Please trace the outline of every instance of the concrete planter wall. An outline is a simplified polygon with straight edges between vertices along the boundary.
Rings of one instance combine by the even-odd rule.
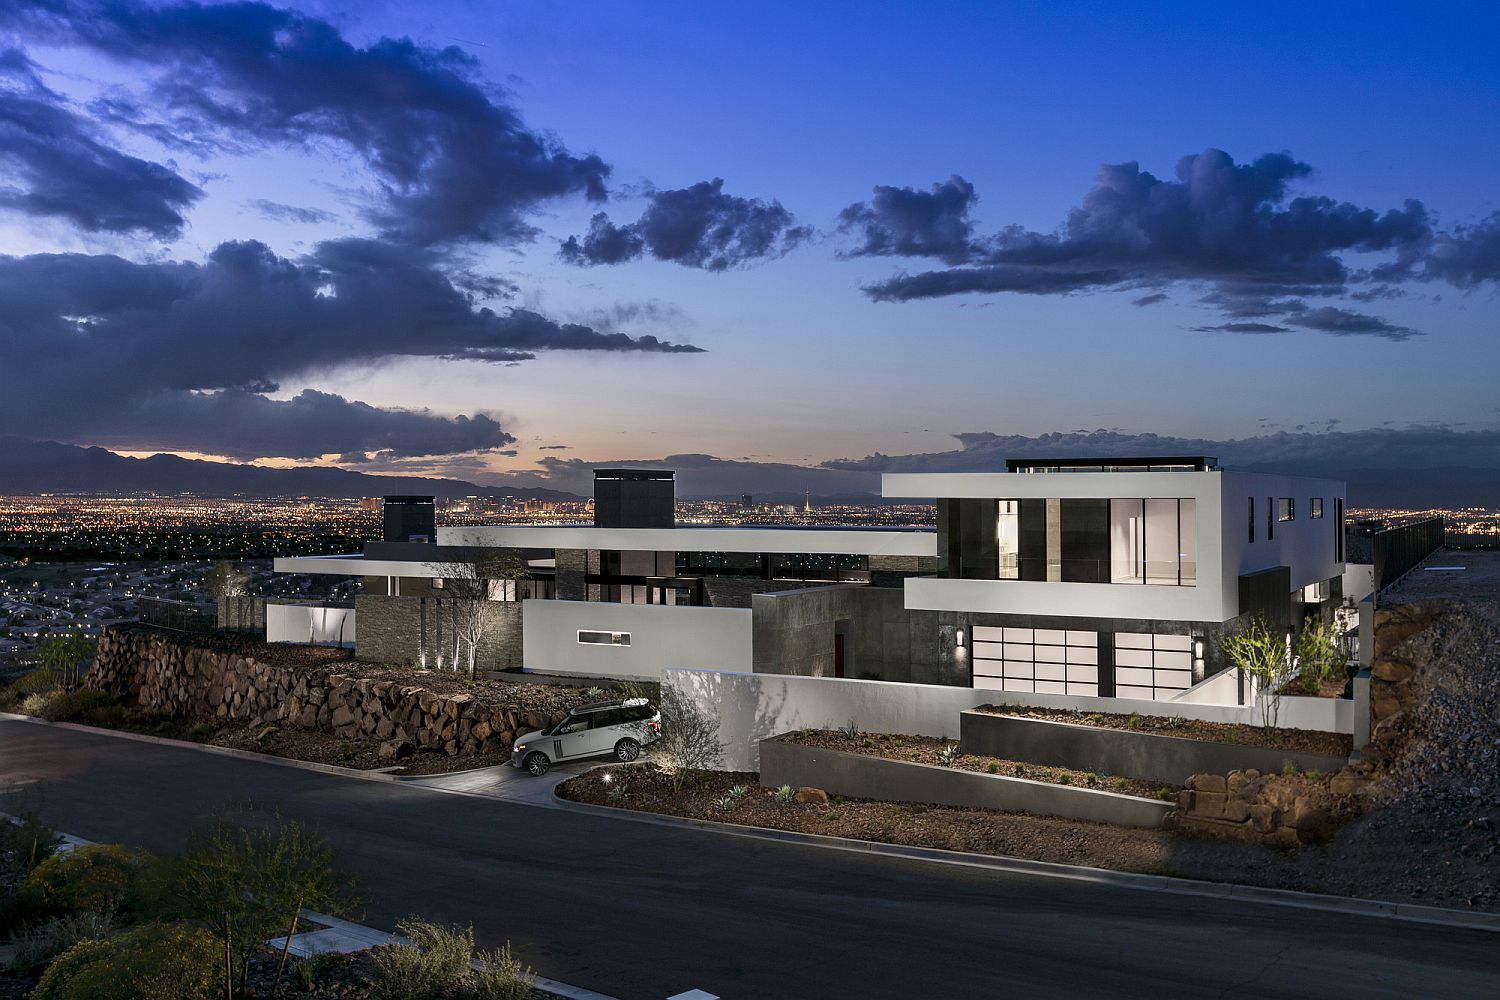
[[[1336,772],[1348,763],[1347,758],[1323,754],[1277,750],[1012,716],[966,711],[960,715],[960,743],[965,753],[1182,785],[1194,773],[1222,774],[1251,767],[1266,772],[1280,771],[1289,762],[1299,769]]]
[[[844,752],[826,750],[786,742],[778,737],[760,742],[761,784],[767,786],[818,787],[831,794],[860,798],[1023,812],[1149,828],[1158,827],[1175,804],[1093,789],[1061,785]]]

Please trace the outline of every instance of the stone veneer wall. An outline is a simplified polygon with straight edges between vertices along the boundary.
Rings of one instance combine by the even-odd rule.
[[[418,664],[423,646],[423,609],[425,604],[425,618],[427,666],[435,666],[439,652],[445,665],[451,663],[454,646],[449,600],[361,595],[356,598],[357,633],[356,652],[360,659],[379,663]],[[494,620],[479,647],[476,663],[482,669],[505,669],[523,665],[522,602],[491,602]],[[465,649],[460,655],[460,665],[467,667],[467,653]]]
[[[535,685],[515,686],[513,703],[490,704],[468,693],[438,694],[419,686],[262,662],[236,653],[193,646],[187,641],[140,630],[110,629],[101,637],[94,667],[86,679],[89,685],[131,699],[147,711],[206,721],[281,724],[348,737],[364,737],[462,756],[506,750],[516,735],[562,720],[568,707],[579,700],[578,692]]]

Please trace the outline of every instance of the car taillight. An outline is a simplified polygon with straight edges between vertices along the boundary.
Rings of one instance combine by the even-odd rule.
[[[646,723],[650,729],[655,733],[660,734],[660,723],[653,721]]]

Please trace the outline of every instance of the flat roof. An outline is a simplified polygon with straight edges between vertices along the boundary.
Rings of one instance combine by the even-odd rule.
[[[518,548],[593,549],[632,551],[738,552],[742,553],[914,556],[936,556],[937,546],[935,530],[899,530],[864,528],[818,528],[685,526],[670,528],[615,528],[611,527],[506,525],[469,527],[439,527],[438,543],[447,546],[498,546]]]

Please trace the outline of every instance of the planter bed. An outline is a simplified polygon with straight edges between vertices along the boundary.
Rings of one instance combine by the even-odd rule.
[[[912,846],[990,854],[1153,873],[1170,873],[1169,861],[1184,850],[1274,858],[1272,852],[1235,845],[1191,841],[1164,829],[1129,827],[1018,813],[837,797],[825,802],[781,802],[771,789],[759,787],[760,775],[754,772],[698,772],[689,777],[680,793],[674,791],[667,776],[650,763],[590,770],[561,784],[556,791],[561,798],[589,804],[714,822]],[[727,813],[716,806],[736,786],[748,791]],[[611,798],[611,790],[624,789],[623,798]]]
[[[1141,780],[963,753],[958,754],[951,763],[944,762],[939,755],[946,749],[955,745],[955,741],[936,737],[872,733],[859,733],[852,737],[840,730],[800,730],[779,737],[784,742],[804,746],[921,764],[939,764],[954,769],[1108,791],[1145,798],[1158,799],[1175,794],[1181,787],[1177,784]]]
[[[1142,716],[1134,717],[1139,728],[1129,728],[1132,717],[1026,709],[987,708],[960,713],[961,746],[965,752],[1078,770],[1121,774],[1144,780],[1180,784],[1196,773],[1222,774],[1252,768],[1265,772],[1292,770],[1332,772],[1343,768],[1351,751],[1349,736],[1293,730],[1278,731],[1299,748],[1260,746],[1221,739],[1245,736],[1256,727]],[[1336,751],[1329,753],[1305,749],[1309,744]]]
[[[1175,796],[1151,799],[1093,788],[974,771],[867,754],[824,749],[774,737],[760,742],[761,783],[768,786],[817,787],[831,794],[870,799],[1028,813],[1146,828],[1160,826],[1174,806]]]
[[[1188,719],[1167,714],[1157,715],[1095,713],[1021,706],[987,705],[973,710],[980,713],[1039,719],[1089,727],[1147,733],[1241,746],[1346,757],[1352,752],[1352,738],[1346,734],[1300,729],[1274,729],[1268,734],[1262,726]]]

